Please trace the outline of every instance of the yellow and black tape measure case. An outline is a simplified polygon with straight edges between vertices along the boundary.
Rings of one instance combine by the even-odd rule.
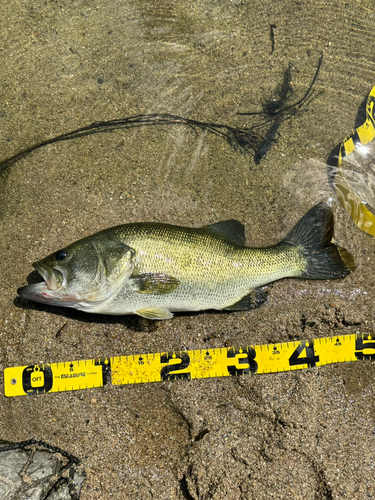
[[[336,193],[341,203],[357,227],[368,234],[375,236],[375,222],[374,207],[370,210],[365,206],[366,202],[362,199],[360,194],[356,189],[354,179],[358,179],[357,174],[363,175],[368,168],[369,179],[374,175],[375,130],[375,87],[373,87],[368,97],[366,105],[366,122],[359,127],[345,138],[340,146],[338,158],[338,168],[335,177],[335,181]],[[372,165],[365,167],[365,158],[368,154],[372,160]],[[344,167],[345,160],[349,160],[349,165],[353,170],[346,171]],[[350,160],[359,150],[360,154],[354,159]]]
[[[146,354],[45,364],[6,368],[4,374],[5,395],[9,397],[69,391],[103,386],[107,384],[118,385],[166,381],[180,379],[192,379],[235,376],[240,375],[273,373],[322,366],[328,364],[369,359],[375,359],[375,336],[360,334],[354,335],[342,335],[312,340],[250,346],[237,348],[231,347]]]

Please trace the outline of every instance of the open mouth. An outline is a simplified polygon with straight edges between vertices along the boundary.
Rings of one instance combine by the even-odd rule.
[[[38,302],[52,304],[56,301],[56,292],[60,295],[64,280],[62,272],[56,269],[52,269],[38,262],[37,262],[32,265],[40,275],[43,281],[24,286],[18,289],[17,292],[22,298]]]
[[[63,282],[63,277],[62,273],[58,270],[49,268],[38,262],[33,264],[33,266],[43,279],[47,288],[52,291],[56,291],[62,286]]]

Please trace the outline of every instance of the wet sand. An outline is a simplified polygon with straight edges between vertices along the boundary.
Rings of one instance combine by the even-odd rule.
[[[292,2],[201,2],[192,4],[145,2],[44,2],[39,5],[18,0],[1,6],[0,161],[35,143],[95,122],[145,113],[168,113],[243,127],[255,121],[235,113],[257,110],[273,96],[290,61],[294,64],[293,85],[296,97],[302,96],[311,81],[321,52],[325,55],[315,89],[324,91],[297,115],[280,126],[278,142],[258,166],[251,155],[240,154],[221,138],[184,127],[149,127],[92,136],[45,147],[13,165],[0,185],[1,240],[0,367],[141,353],[280,342],[353,333],[374,333],[374,239],[357,230],[341,207],[335,207],[336,239],[354,254],[359,268],[343,281],[282,280],[269,286],[269,301],[258,310],[230,313],[177,314],[171,321],[155,322],[135,317],[96,316],[65,309],[34,304],[17,299],[16,289],[27,283],[31,263],[73,241],[101,229],[126,222],[157,221],[197,227],[234,217],[245,224],[248,244],[258,247],[277,243],[312,205],[330,195],[324,166],[332,149],[355,127],[358,109],[375,83],[373,26],[375,21],[372,3]],[[44,440],[81,458],[87,475],[80,499],[234,500],[375,498],[374,473],[375,420],[374,407],[374,366],[369,361],[271,375],[126,386],[8,399],[0,395],[1,440],[20,441],[32,438]],[[275,24],[275,47],[271,54],[270,24]]]

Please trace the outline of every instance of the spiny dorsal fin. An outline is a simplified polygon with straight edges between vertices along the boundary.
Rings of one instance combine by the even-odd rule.
[[[241,245],[245,245],[246,238],[244,225],[240,222],[234,219],[224,221],[220,222],[206,226],[203,228],[225,237]]]

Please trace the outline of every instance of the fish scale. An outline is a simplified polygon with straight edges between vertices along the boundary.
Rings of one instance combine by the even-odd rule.
[[[121,307],[121,302],[134,301],[134,308],[150,307],[157,304],[167,307],[171,311],[208,309],[214,304],[218,310],[231,305],[253,289],[284,276],[298,276],[305,265],[300,249],[289,245],[259,249],[248,248],[229,242],[226,238],[204,229],[192,229],[169,225],[151,224],[132,224],[118,227],[114,231],[119,238],[135,250],[135,267],[139,273],[166,273],[178,279],[182,285],[167,297],[141,297],[126,287],[120,297],[111,304],[113,308]],[[183,264],[189,261],[189,267]]]

